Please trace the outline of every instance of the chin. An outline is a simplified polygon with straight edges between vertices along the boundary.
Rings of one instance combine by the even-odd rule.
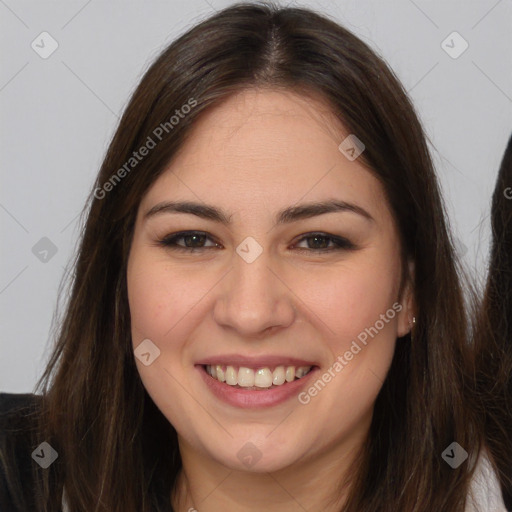
[[[210,452],[210,457],[229,469],[254,473],[262,473],[275,472],[286,468],[303,460],[303,453],[297,453],[297,446],[301,446],[301,443],[293,442],[289,439],[289,446],[277,446],[273,443],[265,442],[258,443],[253,436],[253,441],[231,441],[232,450],[227,451],[224,449],[222,453]]]

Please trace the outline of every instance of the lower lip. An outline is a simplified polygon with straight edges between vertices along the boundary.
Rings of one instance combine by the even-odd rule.
[[[282,403],[294,396],[298,395],[301,389],[307,385],[311,379],[312,375],[316,374],[318,367],[313,368],[308,374],[301,378],[291,382],[287,382],[283,385],[262,390],[246,390],[228,385],[217,380],[210,376],[203,365],[195,365],[205,383],[211,392],[219,399],[233,406],[241,408],[262,408],[274,406]]]

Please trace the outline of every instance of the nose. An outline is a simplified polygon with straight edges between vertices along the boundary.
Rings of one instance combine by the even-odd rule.
[[[296,315],[296,309],[293,305],[294,295],[278,271],[272,268],[267,253],[263,252],[255,261],[248,263],[236,254],[233,258],[233,267],[220,284],[214,308],[214,318],[218,324],[225,328],[232,329],[240,336],[248,338],[257,338],[281,328],[285,328],[293,323]]]

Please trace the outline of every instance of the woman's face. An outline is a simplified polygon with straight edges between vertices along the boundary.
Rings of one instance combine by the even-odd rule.
[[[399,237],[380,182],[349,152],[344,155],[338,147],[347,134],[332,118],[322,102],[293,94],[267,90],[246,90],[201,117],[181,152],[145,195],[138,212],[128,265],[128,289],[133,341],[138,371],[150,397],[178,432],[181,447],[185,445],[198,456],[231,468],[261,472],[277,470],[359,444],[368,430],[374,403],[391,363],[396,338],[408,332],[411,313],[408,297],[398,295],[401,276]],[[185,212],[170,206],[185,202],[196,205]],[[185,230],[199,232],[194,234],[171,236]],[[214,377],[207,373],[206,365],[215,367]]]

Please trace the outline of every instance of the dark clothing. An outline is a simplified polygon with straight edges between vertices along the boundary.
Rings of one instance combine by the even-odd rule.
[[[35,501],[35,480],[37,474],[50,469],[41,467],[32,456],[34,451],[44,439],[38,440],[37,436],[31,436],[35,431],[35,417],[41,396],[29,393],[0,393],[0,512],[37,512]],[[38,450],[39,460],[44,460],[44,451]]]

